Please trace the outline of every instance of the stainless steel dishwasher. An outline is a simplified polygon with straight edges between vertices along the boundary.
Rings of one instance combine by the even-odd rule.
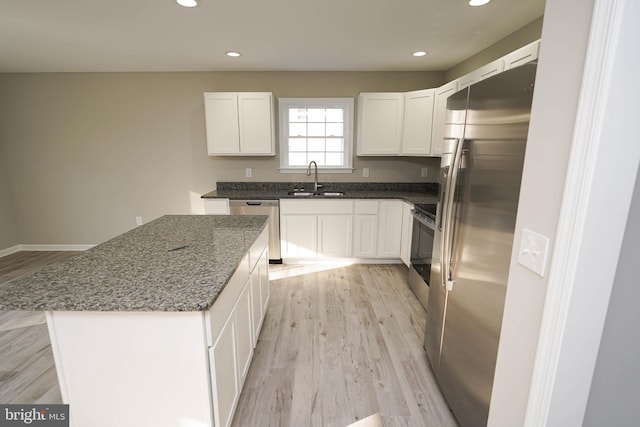
[[[281,255],[280,240],[279,207],[279,200],[229,200],[230,215],[269,215],[269,263],[282,263]]]

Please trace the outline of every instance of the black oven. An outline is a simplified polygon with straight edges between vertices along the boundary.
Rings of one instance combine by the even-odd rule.
[[[423,306],[426,309],[428,297],[432,258],[436,219],[436,204],[415,204],[412,212],[413,216],[413,223],[410,260],[411,264],[409,276],[409,282],[412,289]]]

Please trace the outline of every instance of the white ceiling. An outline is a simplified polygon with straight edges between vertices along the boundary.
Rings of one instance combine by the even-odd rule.
[[[292,70],[391,71],[446,70],[541,16],[544,10],[544,0],[496,0],[483,7],[469,7],[466,0],[203,0],[200,6],[191,9],[178,6],[174,0],[0,0],[0,72],[143,71]],[[241,58],[229,58],[224,53],[234,49],[242,53]],[[421,58],[412,57],[411,53],[418,50],[429,51],[428,55]]]

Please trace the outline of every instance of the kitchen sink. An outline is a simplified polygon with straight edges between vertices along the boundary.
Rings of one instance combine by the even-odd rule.
[[[289,191],[288,195],[304,197],[323,197],[321,196],[330,197],[335,197],[344,196],[345,194],[344,192],[338,191],[316,192],[318,193],[311,192],[299,191]]]
[[[312,196],[315,194],[312,192],[305,192],[295,191],[291,191],[287,194],[295,196]]]

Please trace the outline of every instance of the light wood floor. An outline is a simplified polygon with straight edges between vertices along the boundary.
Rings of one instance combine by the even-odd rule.
[[[357,427],[400,426],[456,426],[431,372],[422,346],[425,312],[408,287],[406,267],[393,265],[313,266],[284,266],[271,267],[271,299],[254,357],[236,412],[233,426],[346,426],[357,422]],[[48,334],[42,313],[20,312],[0,312],[0,403],[62,403]],[[0,285],[16,277],[73,254],[68,252],[20,252],[0,259]]]
[[[0,402],[7,404],[20,403],[49,404],[62,403],[45,317],[43,312],[9,311],[11,312],[0,312]],[[58,261],[73,255],[78,252],[20,252],[0,258],[0,287],[7,282],[30,272],[35,271],[47,264]]]
[[[444,401],[429,367],[423,347],[425,312],[408,287],[406,267],[394,265],[355,265],[311,272],[308,267],[300,268],[285,266],[272,272],[271,300],[235,417],[233,426],[345,426],[368,417],[379,420],[365,425],[432,426],[456,426],[455,422]]]

